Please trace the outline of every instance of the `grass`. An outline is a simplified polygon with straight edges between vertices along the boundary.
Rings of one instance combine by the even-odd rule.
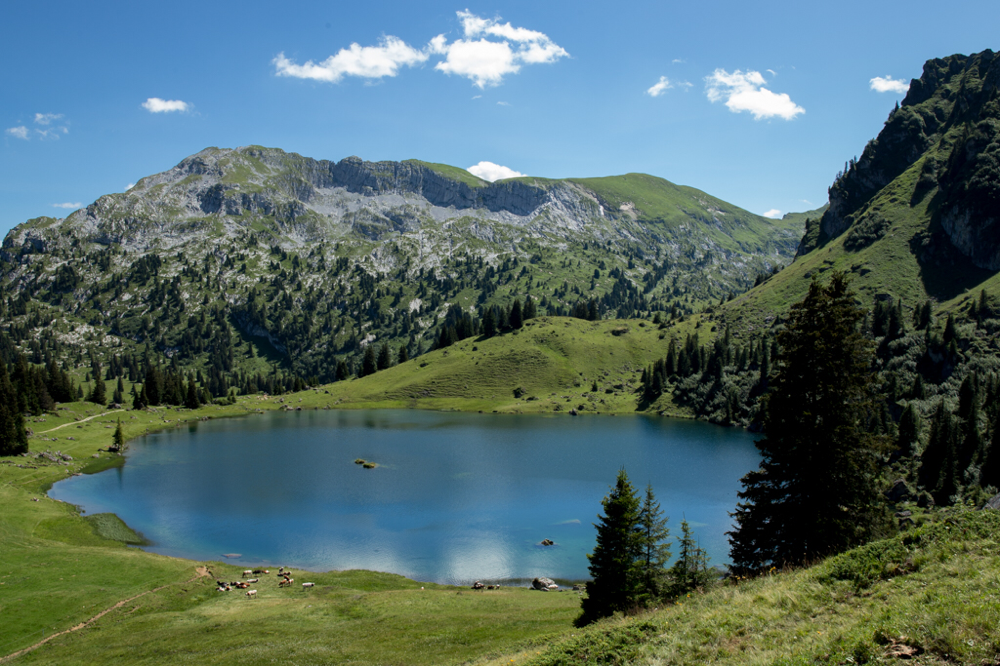
[[[834,557],[811,568],[769,575],[753,580],[732,582],[704,594],[692,594],[656,611],[629,618],[613,618],[584,629],[547,648],[521,651],[485,663],[548,666],[568,664],[845,664],[890,663],[913,656],[918,664],[993,664],[1000,653],[1000,516],[996,511],[963,511],[927,526]]]
[[[574,409],[591,413],[614,414],[635,413],[639,408],[640,376],[648,364],[666,355],[670,332],[680,336],[686,328],[666,332],[643,320],[607,320],[595,322],[563,317],[541,317],[527,321],[523,329],[485,340],[469,338],[444,349],[433,351],[389,370],[363,378],[325,386],[320,402],[339,407],[371,408],[376,407],[449,409],[503,413],[564,413]],[[664,406],[670,415],[685,416],[682,411]],[[316,403],[304,400],[303,407]],[[690,321],[677,326],[691,327]],[[598,390],[591,390],[596,381]]]

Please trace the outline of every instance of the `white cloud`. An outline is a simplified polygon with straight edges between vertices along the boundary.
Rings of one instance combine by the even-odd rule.
[[[38,124],[45,125],[49,125],[56,120],[63,118],[63,114],[48,114],[36,113],[34,118],[34,122]]]
[[[665,93],[666,90],[673,87],[673,85],[666,76],[661,76],[658,82],[651,87],[645,92],[652,97],[658,97]]]
[[[682,64],[686,62],[684,59],[676,58],[672,60],[672,64]]]
[[[83,204],[79,202],[74,203],[70,203],[62,203],[52,204],[52,207],[64,209],[70,209],[74,210],[82,208]]]
[[[502,179],[520,177],[525,175],[510,168],[487,161],[482,161],[477,164],[468,168],[467,171],[478,177],[491,182]]]
[[[508,107],[512,105],[508,102],[504,101],[499,101],[498,100],[497,105]]]
[[[126,192],[130,190],[135,187],[136,183],[132,182],[128,183],[124,190]]]
[[[727,107],[734,113],[747,111],[753,114],[755,119],[778,117],[789,120],[806,111],[792,101],[787,93],[778,94],[764,88],[765,80],[759,72],[753,71],[743,72],[739,70],[729,73],[722,69],[718,69],[706,78],[706,93],[709,100],[715,102],[724,100]]]
[[[773,219],[777,219],[782,217],[782,211],[776,209],[772,209],[762,213],[763,217]]]
[[[191,106],[189,103],[179,100],[165,100],[155,97],[150,97],[141,106],[152,113],[179,112],[185,112],[189,110]]]
[[[902,80],[895,80],[889,76],[883,77],[875,77],[870,80],[870,88],[878,92],[892,92],[900,94],[906,94],[909,88],[909,83]]]
[[[482,97],[482,95],[476,95],[472,97],[473,100],[477,99],[481,99]]]
[[[447,74],[456,74],[468,78],[481,89],[486,87],[499,85],[505,76],[519,72],[523,64],[548,64],[570,55],[564,49],[555,43],[545,34],[537,31],[513,26],[509,23],[500,24],[498,19],[484,19],[466,11],[458,11],[457,15],[463,27],[464,39],[459,39],[449,44],[444,35],[438,35],[429,42],[428,49],[431,53],[445,55],[445,60],[436,64],[434,68]]]
[[[29,140],[28,133],[30,132],[26,126],[18,126],[5,129],[5,133],[16,138],[24,140]]]
[[[378,46],[367,46],[363,47],[356,43],[319,63],[315,63],[311,60],[302,65],[296,64],[281,53],[273,60],[277,75],[335,83],[339,82],[344,76],[352,76],[370,79],[377,79],[396,76],[402,66],[412,66],[425,62],[429,56],[426,52],[413,48],[397,37],[389,36],[383,38]]]

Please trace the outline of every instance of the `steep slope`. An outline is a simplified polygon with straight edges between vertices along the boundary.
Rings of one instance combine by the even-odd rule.
[[[653,310],[687,312],[747,288],[757,277],[790,260],[801,234],[801,223],[765,220],[699,191],[640,174],[609,178],[568,180],[516,179],[490,183],[454,167],[417,161],[371,163],[352,157],[336,162],[312,159],[274,149],[253,146],[231,150],[210,148],[186,159],[169,171],[143,178],[129,192],[108,195],[62,220],[39,217],[10,231],[0,251],[0,304],[9,341],[0,345],[10,362],[16,350],[31,351],[37,363],[55,356],[62,362],[81,351],[162,354],[196,370],[214,367],[217,372],[273,373],[275,368],[304,377],[332,379],[339,361],[358,360],[366,345],[389,343],[415,356],[437,344],[444,329],[471,315],[473,327],[488,307],[504,308],[531,293],[541,314],[569,314],[580,305],[601,317],[626,317]]]
[[[859,159],[850,161],[831,187],[829,209],[808,221],[794,262],[765,285],[745,295],[731,309],[751,319],[763,312],[781,311],[804,294],[810,279],[835,269],[853,274],[855,287],[869,304],[877,299],[901,299],[908,310],[930,299],[949,309],[968,298],[966,291],[1000,293],[995,273],[1000,267],[1000,59],[991,50],[969,56],[957,55],[926,62],[921,78],[913,80],[904,102],[892,112],[878,136],[867,144]]]

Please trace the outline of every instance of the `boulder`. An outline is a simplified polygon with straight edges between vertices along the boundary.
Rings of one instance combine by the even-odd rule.
[[[897,479],[889,490],[885,494],[885,495],[889,502],[895,503],[907,500],[913,497],[912,493],[903,479]]]
[[[543,591],[547,591],[551,589],[558,589],[558,585],[555,584],[553,580],[545,577],[538,577],[533,579],[532,584],[532,589]]]
[[[986,509],[1000,509],[1000,494],[997,494],[986,503],[983,508]]]
[[[555,545],[554,541],[553,541],[549,539],[543,539],[540,543],[540,545],[545,546],[551,546]]]

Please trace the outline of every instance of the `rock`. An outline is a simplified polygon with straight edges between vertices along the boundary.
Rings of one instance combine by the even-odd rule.
[[[544,577],[533,578],[532,585],[532,589],[543,591],[548,591],[552,589],[558,589],[558,585],[556,585],[552,579]]]
[[[986,509],[1000,509],[1000,494],[997,494],[986,503],[983,508]]]
[[[548,539],[543,539],[540,543],[540,545],[545,546],[552,546],[556,544],[552,541],[553,540]]]
[[[903,479],[897,479],[893,484],[889,491],[885,493],[886,498],[891,502],[896,503],[910,499],[914,496]]]

